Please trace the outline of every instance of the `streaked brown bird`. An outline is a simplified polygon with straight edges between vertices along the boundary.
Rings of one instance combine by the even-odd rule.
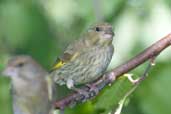
[[[23,56],[17,56],[10,59],[7,65],[5,71],[4,69],[3,74],[10,77],[12,81],[12,88],[13,106],[13,110],[14,114],[49,114],[51,110],[51,102],[49,94],[51,90],[49,90],[47,80],[47,72],[34,60],[29,56],[21,55]]]
[[[58,58],[51,71],[51,75],[56,83],[60,85],[64,85],[66,84],[68,88],[76,90],[75,85],[86,84],[94,81],[101,76],[106,70],[112,58],[113,52],[114,52],[114,48],[112,44],[112,42],[114,34],[112,26],[108,23],[100,23],[88,29],[88,31],[83,34],[80,38],[80,39],[76,40],[70,44],[68,46],[61,57]]]

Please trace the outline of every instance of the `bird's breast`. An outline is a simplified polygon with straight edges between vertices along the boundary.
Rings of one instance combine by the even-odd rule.
[[[111,60],[113,53],[113,46],[111,45],[112,46],[98,47],[98,46],[87,49],[80,53],[80,57],[79,55],[75,60],[71,61],[63,66],[61,69],[57,70],[55,74],[57,74],[55,77],[56,82],[60,84],[60,85],[65,84],[68,79],[72,79],[73,80],[75,85],[81,84],[88,83],[95,80],[96,79],[103,74],[106,69],[108,66]]]

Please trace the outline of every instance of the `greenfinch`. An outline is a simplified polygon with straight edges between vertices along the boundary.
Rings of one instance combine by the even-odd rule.
[[[114,47],[112,43],[114,34],[112,26],[108,23],[100,23],[91,27],[78,39],[69,44],[63,53],[62,56],[59,57],[56,62],[52,68],[51,73],[54,82],[60,85],[65,85],[70,89],[74,89],[76,85],[87,84],[92,82],[99,78],[106,70],[112,58],[114,50]]]
[[[51,100],[49,96],[50,94],[49,95],[47,76],[47,72],[34,60],[29,56],[21,55],[23,56],[18,56],[14,57],[8,61],[7,67],[4,69],[3,74],[3,75],[8,76],[11,78],[12,86],[12,92],[13,106],[13,110],[14,114],[47,114],[51,113],[51,108],[52,110],[51,104]]]

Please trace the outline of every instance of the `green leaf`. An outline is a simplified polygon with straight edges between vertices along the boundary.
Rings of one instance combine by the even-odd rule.
[[[119,101],[123,98],[128,91],[132,88],[132,84],[128,80],[126,77],[122,77],[120,78],[113,83],[112,86],[109,86],[104,89],[100,94],[93,102],[93,103],[95,106],[96,111],[101,114],[107,114],[113,110],[117,110],[116,109],[118,106]]]

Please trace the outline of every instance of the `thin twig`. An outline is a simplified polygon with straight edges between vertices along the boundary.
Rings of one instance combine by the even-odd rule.
[[[92,98],[98,94],[100,90],[104,88],[107,85],[114,82],[115,80],[115,79],[132,70],[141,64],[147,61],[148,60],[158,56],[164,49],[171,45],[171,34],[169,34],[163,38],[152,45],[139,54],[123,64],[117,67],[109,72],[105,74],[105,78],[103,77],[96,82],[91,85],[96,85],[96,86],[98,89],[98,91],[94,91],[90,88],[84,87],[82,89],[89,92],[88,96],[85,96],[81,94],[77,93],[70,94],[70,95],[65,97],[60,100],[56,101],[54,104],[55,108],[60,109],[64,109],[65,107],[78,102],[82,102]],[[99,81],[100,80],[102,81]],[[100,83],[97,83],[98,82]]]

